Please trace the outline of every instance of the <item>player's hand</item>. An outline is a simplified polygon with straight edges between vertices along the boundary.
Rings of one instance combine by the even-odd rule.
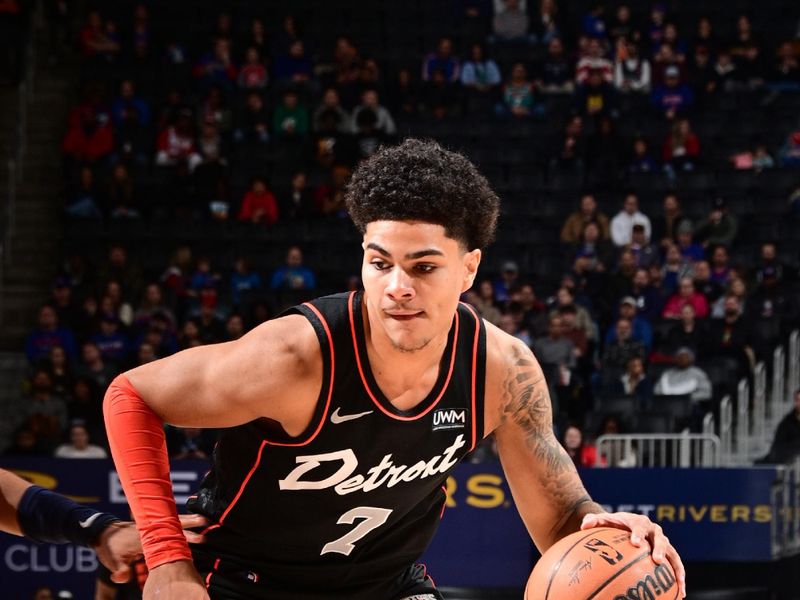
[[[134,522],[126,521],[111,524],[102,532],[94,548],[100,561],[111,573],[111,580],[116,583],[124,583],[130,579],[130,563],[143,556],[140,537]],[[202,515],[179,515],[185,538],[191,543],[202,543],[204,538],[200,534],[189,531],[187,529],[202,527],[208,524],[208,520]]]
[[[643,515],[624,512],[588,514],[583,518],[581,526],[582,530],[598,527],[614,527],[631,531],[631,543],[639,548],[645,540],[650,544],[652,557],[657,564],[661,564],[666,558],[676,574],[682,598],[686,598],[685,568],[676,550],[671,544],[660,526]]]
[[[143,591],[143,600],[210,600],[206,587],[193,565],[190,561],[183,560],[163,564],[150,571]]]

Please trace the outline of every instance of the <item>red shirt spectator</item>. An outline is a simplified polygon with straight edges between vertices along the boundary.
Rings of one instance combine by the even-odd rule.
[[[85,107],[73,115],[72,121],[62,143],[62,151],[69,157],[82,161],[94,162],[110,153],[114,147],[114,139],[113,132],[108,115],[104,113],[97,113],[91,108]]]
[[[267,188],[263,180],[259,179],[255,179],[250,190],[245,194],[239,214],[238,219],[242,221],[250,221],[254,223],[263,223],[267,225],[272,225],[276,223],[278,219],[278,207],[276,198]]]
[[[158,135],[156,144],[157,148],[156,160],[156,164],[162,166],[176,165],[179,161],[189,159],[191,156],[197,154],[191,127],[191,117],[189,113],[182,113],[175,125],[170,125],[163,129]]]
[[[709,316],[709,307],[708,302],[703,294],[695,290],[693,280],[687,276],[681,279],[678,291],[668,299],[662,314],[663,318],[680,319],[683,306],[690,305],[694,308],[695,312],[696,318],[705,318]]]
[[[670,133],[665,141],[663,148],[663,161],[669,163],[673,161],[688,162],[700,155],[700,144],[699,139],[691,129],[688,120],[682,119],[673,126]]]

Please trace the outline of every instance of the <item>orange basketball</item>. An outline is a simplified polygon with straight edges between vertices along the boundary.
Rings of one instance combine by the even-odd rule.
[[[613,528],[596,528],[577,532],[565,537],[548,549],[535,566],[527,585],[525,593],[526,600],[615,600],[646,599],[673,600],[679,598],[680,591],[676,576],[668,562],[657,565],[650,556],[650,548],[646,543],[637,548],[630,541],[630,532]]]

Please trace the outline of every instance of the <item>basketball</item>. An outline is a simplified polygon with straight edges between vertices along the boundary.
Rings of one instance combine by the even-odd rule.
[[[525,595],[526,600],[624,600],[636,598],[661,598],[671,600],[679,598],[680,591],[676,576],[668,562],[658,565],[651,559],[649,546],[645,544],[638,548],[630,542],[630,532],[613,528],[597,528],[578,532],[565,537],[550,548],[536,564],[527,584]]]

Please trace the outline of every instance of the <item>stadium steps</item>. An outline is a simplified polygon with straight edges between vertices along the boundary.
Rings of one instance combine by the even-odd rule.
[[[28,367],[25,355],[20,352],[0,352],[0,453],[10,444],[14,425],[17,415],[10,414],[11,408],[10,400],[22,393],[21,384],[27,372]]]
[[[18,348],[34,320],[36,308],[48,296],[48,287],[61,254],[61,192],[62,186],[60,144],[67,115],[73,99],[78,69],[76,60],[68,59],[60,63],[57,68],[49,68],[44,60],[38,60],[35,66],[27,101],[26,147],[22,159],[22,181],[18,184],[13,234],[6,248],[0,303],[0,350]],[[47,30],[38,27],[33,36],[37,56],[46,56],[49,43]],[[11,126],[0,130],[0,150],[13,139],[15,128]],[[8,110],[0,113],[11,113],[16,120],[18,99],[14,98]],[[0,190],[7,184],[7,173],[0,174]],[[0,111],[3,100],[0,96]]]

